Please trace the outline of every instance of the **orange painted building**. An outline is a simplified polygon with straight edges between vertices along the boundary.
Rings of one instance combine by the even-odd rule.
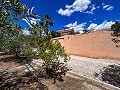
[[[117,48],[115,44],[111,39],[114,37],[111,36],[111,32],[110,31],[100,30],[101,31],[90,32],[92,33],[83,34],[79,35],[81,34],[71,35],[65,35],[61,37],[55,38],[54,37],[54,41],[56,39],[60,42],[63,47],[64,45],[65,51],[65,52],[69,54],[74,55],[89,57],[98,58],[109,59],[113,59],[120,60],[120,48]]]

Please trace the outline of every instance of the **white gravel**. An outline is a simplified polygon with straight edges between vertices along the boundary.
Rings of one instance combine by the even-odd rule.
[[[99,79],[94,76],[95,73],[99,73],[100,71],[100,69],[101,71],[103,67],[114,64],[120,64],[120,60],[114,60],[102,59],[98,59],[83,57],[75,56],[71,55],[70,57],[71,57],[70,61],[68,61],[68,68],[69,66],[72,70],[70,71],[73,72],[77,74],[83,75],[89,77],[90,78],[97,79]]]
[[[97,79],[99,78],[95,77],[95,73],[99,73],[102,69],[104,67],[110,65],[116,64],[120,64],[120,60],[114,60],[102,59],[98,59],[83,57],[71,55],[70,57],[72,58],[67,62],[68,66],[71,70],[70,72],[75,73],[80,75],[85,76],[89,78],[95,79],[99,80]],[[34,61],[33,59],[33,63],[37,69],[37,65],[42,65],[40,64],[44,62],[43,61],[39,59],[35,59]],[[60,60],[63,61],[63,59]]]

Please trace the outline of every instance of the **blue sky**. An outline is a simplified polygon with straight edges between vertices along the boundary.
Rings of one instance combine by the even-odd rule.
[[[49,28],[51,30],[61,30],[63,26],[65,26],[69,28],[73,28],[76,32],[80,32],[85,29],[92,30],[90,31],[94,30],[109,29],[113,23],[120,20],[117,16],[120,15],[120,12],[118,12],[120,9],[120,0],[19,0],[28,4],[29,8],[35,7],[34,10],[37,13],[43,15],[47,13],[53,18],[55,23],[54,26]],[[26,28],[28,27],[28,24],[25,22],[18,22]]]

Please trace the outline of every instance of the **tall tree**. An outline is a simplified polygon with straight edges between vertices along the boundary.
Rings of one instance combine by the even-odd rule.
[[[22,32],[23,28],[21,26],[17,25],[16,20],[20,20],[25,17],[26,17],[27,5],[26,6],[23,2],[22,4],[19,0],[0,0],[0,49],[4,51],[5,52],[13,54],[18,55],[18,53],[20,50],[20,46],[22,45],[23,39],[23,34]]]
[[[1,43],[0,49],[1,47],[1,50],[7,53],[15,54],[16,58],[17,57],[19,52],[20,52],[21,49],[20,49],[23,44],[23,40],[22,27],[21,27],[14,23],[9,23],[11,24],[7,26],[6,29],[2,30],[1,31],[0,36],[1,34],[1,39],[0,37],[1,42],[0,45]]]
[[[30,19],[33,18],[38,18],[35,16],[40,16],[32,13],[27,12],[26,11],[27,6],[19,1],[20,0],[1,0],[0,3],[0,13],[0,30],[1,28],[0,35],[0,43],[2,47],[1,49],[5,51],[16,55],[17,57],[18,55],[18,53],[27,57],[28,60],[33,60],[36,56],[43,60],[44,62],[44,67],[46,71],[46,73],[57,79],[59,75],[59,77],[67,71],[64,65],[62,64],[61,63],[60,58],[63,58],[65,62],[69,59],[68,55],[66,54],[65,53],[64,49],[58,41],[51,41],[52,37],[51,33],[48,33],[48,26],[54,24],[53,21],[49,15],[47,14],[39,19],[41,19],[41,21],[34,24],[30,23],[30,28],[29,27],[30,33],[30,35],[28,36],[24,36],[21,29],[23,29],[18,25],[16,24],[15,20],[21,20],[26,19],[30,22]],[[32,12],[32,10],[30,11]]]
[[[66,64],[61,63],[60,58],[63,58],[65,63],[66,62],[67,62],[68,59],[69,61],[69,56],[66,54],[65,53],[64,49],[61,45],[56,39],[56,41],[52,41],[52,37],[51,33],[46,34],[46,33],[44,34],[43,32],[47,31],[46,30],[44,26],[46,26],[41,22],[33,25],[32,26],[31,28],[30,26],[30,30],[32,29],[33,32],[30,34],[32,37],[31,41],[30,42],[30,46],[31,48],[26,49],[28,50],[23,51],[23,54],[30,57],[28,58],[31,60],[36,57],[38,57],[44,61],[44,65],[43,65],[46,72],[49,76],[55,79],[58,79],[59,76],[59,78],[62,77],[61,75],[65,74],[67,71],[68,70],[66,66],[64,65]]]
[[[54,24],[53,20],[49,14],[45,14],[47,15],[41,16],[42,23],[46,24],[45,25],[45,33],[48,34],[48,28],[49,24],[51,26],[55,25]]]

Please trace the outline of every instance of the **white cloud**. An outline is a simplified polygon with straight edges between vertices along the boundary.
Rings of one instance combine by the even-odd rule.
[[[28,35],[31,33],[27,30],[23,30],[23,34]]]
[[[91,20],[88,22],[93,22]]]
[[[107,30],[111,28],[111,26],[116,22],[109,21],[111,22],[107,22],[105,19],[105,21],[98,25],[99,24],[91,23],[87,29],[90,30],[103,30],[103,29]]]
[[[64,11],[61,7],[58,11],[58,13],[62,15],[70,16],[73,12],[80,11],[78,12],[83,12],[87,9],[88,9],[89,4],[90,6],[91,1],[89,0],[75,0],[73,4],[71,5],[66,5],[65,9],[66,8]]]
[[[41,20],[39,19],[31,18],[30,22],[32,23],[30,24],[35,24],[39,21]]]
[[[104,3],[102,3],[102,6],[106,4]]]
[[[21,19],[24,21],[30,26],[30,24],[27,19]]]
[[[40,22],[40,19],[30,18],[28,19],[21,19],[24,21],[30,26],[32,25],[30,24],[36,24],[39,20]]]
[[[97,30],[106,29],[110,29],[111,27],[114,23],[115,22],[109,21],[111,22],[107,22],[106,19],[104,22],[96,27]]]
[[[83,29],[84,31],[84,26],[86,25],[86,21],[85,23],[78,24],[76,20],[74,23],[71,23],[64,26],[67,27],[70,29],[72,29],[73,28],[75,32],[80,32],[81,33]]]
[[[92,23],[88,26],[87,30],[93,31],[102,30],[109,30],[111,27],[115,22],[111,21],[107,22],[109,21],[106,20],[100,24]],[[78,22],[76,21],[73,23],[71,23],[64,26],[67,27],[70,29],[72,29],[73,28],[75,32],[78,32],[83,33],[83,30],[85,30],[84,26],[86,25],[86,21],[85,23],[78,24]]]
[[[25,19],[21,19],[24,21],[30,26],[32,25],[30,24],[36,24],[39,20],[40,22],[40,19],[36,19],[31,17],[29,17]],[[30,10],[30,7],[27,11],[27,14],[30,15],[34,13],[33,9],[34,11],[34,7],[33,6]],[[36,14],[36,16],[37,16],[37,15]]]
[[[93,20],[95,21],[97,19],[94,19],[89,21],[90,23],[94,21]]]
[[[97,6],[97,8],[100,8],[100,6]]]
[[[113,10],[114,7],[110,5],[105,5],[104,3],[103,8],[104,9],[108,11]]]
[[[94,5],[92,6],[90,11],[86,11],[85,13],[94,14],[93,11],[97,9],[96,8]]]
[[[97,24],[91,23],[87,29],[88,30],[92,30],[97,27]]]
[[[113,10],[113,6],[110,6],[110,7],[106,9],[108,11]]]
[[[75,11],[68,9],[64,10],[60,8],[58,12],[60,14],[63,16],[63,15],[68,16],[69,16]]]
[[[102,9],[105,9],[111,5],[106,5],[102,7],[104,8]]]

